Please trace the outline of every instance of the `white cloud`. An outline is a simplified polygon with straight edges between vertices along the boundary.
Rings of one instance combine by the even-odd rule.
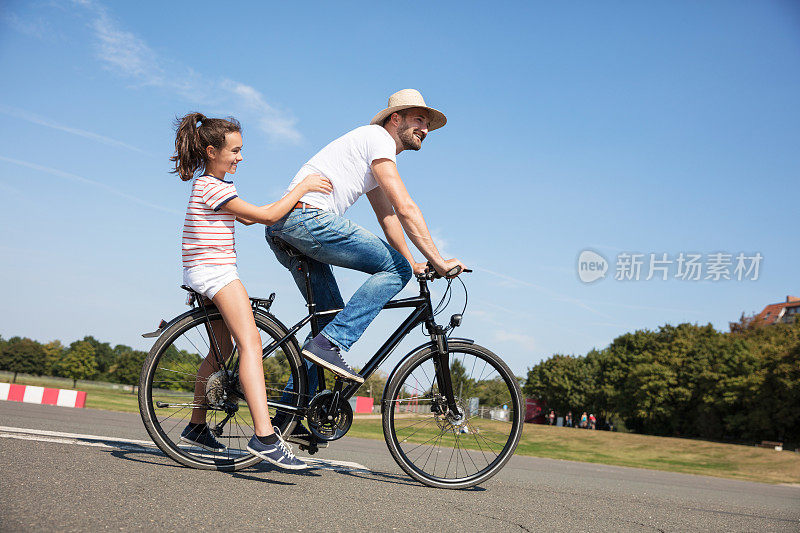
[[[6,201],[11,196],[19,197],[23,196],[23,191],[9,184],[4,182],[0,182],[0,190],[4,193]]]
[[[73,3],[87,9],[92,19],[89,25],[95,36],[98,57],[108,70],[133,81],[138,85],[157,87],[170,91],[196,105],[229,109],[246,122],[251,120],[273,141],[297,143],[303,139],[296,127],[296,120],[288,113],[269,104],[261,92],[249,85],[230,79],[215,79],[211,76],[202,75],[190,67],[160,56],[139,36],[120,27],[103,5],[87,0],[73,0]]]
[[[98,56],[106,65],[109,69],[125,76],[134,77],[145,83],[155,85],[164,85],[164,80],[157,56],[145,42],[132,33],[120,30],[115,23],[109,16],[104,8],[95,8],[96,17],[91,24],[98,42]]]
[[[496,330],[494,333],[494,340],[500,342],[512,342],[516,343],[519,350],[527,352],[533,352],[535,348],[535,340],[533,336],[525,334],[503,330]]]
[[[441,232],[439,229],[431,230],[431,236],[434,243],[442,256],[442,257],[447,258],[454,257],[449,251],[449,241],[443,237]]]
[[[152,203],[137,197],[131,195],[123,191],[101,182],[96,181],[74,174],[56,169],[7,157],[0,155],[0,160],[9,163],[47,173],[62,178],[75,181],[102,189],[115,195],[152,209],[172,214],[182,214],[182,212]]]
[[[503,287],[510,288],[528,287],[545,294],[555,301],[562,301],[571,303],[594,314],[598,315],[604,318],[611,318],[611,317],[595,309],[587,304],[585,300],[580,299],[564,295],[537,284],[522,280],[503,274],[479,267],[474,269],[493,275],[499,279],[499,285]]]
[[[487,273],[499,279],[501,286],[505,286],[514,288],[523,287],[529,287],[551,295],[555,293],[542,286],[510,276],[480,267],[475,267],[475,270]]]
[[[295,143],[299,142],[302,137],[295,127],[296,120],[280,112],[266,102],[262,94],[253,87],[232,80],[226,79],[219,84],[221,88],[238,98],[241,104],[259,116],[259,125],[262,130],[278,138],[282,138]]]
[[[14,13],[8,12],[0,14],[0,18],[9,26],[15,30],[23,34],[40,39],[44,39],[50,35],[51,30],[48,24],[41,20],[23,19]]]
[[[63,125],[40,116],[20,109],[2,105],[0,103],[0,113],[10,116],[35,124],[61,131],[96,141],[106,145],[119,147],[140,153],[146,153],[144,150],[118,140],[88,131]]]

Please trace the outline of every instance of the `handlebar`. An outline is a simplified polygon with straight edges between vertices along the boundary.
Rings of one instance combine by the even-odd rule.
[[[428,261],[426,271],[416,275],[418,280],[426,280],[430,281],[444,277],[449,279],[457,276],[462,273],[462,269],[460,266],[456,266],[446,272],[444,276],[438,274],[432,264]],[[471,273],[472,269],[463,269],[463,273]]]

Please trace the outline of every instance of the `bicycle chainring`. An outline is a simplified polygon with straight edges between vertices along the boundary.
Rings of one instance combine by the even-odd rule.
[[[312,434],[319,439],[325,441],[331,441],[343,437],[351,427],[353,416],[352,408],[349,403],[340,397],[334,406],[334,391],[326,390],[316,394],[309,403],[306,413],[308,426]]]

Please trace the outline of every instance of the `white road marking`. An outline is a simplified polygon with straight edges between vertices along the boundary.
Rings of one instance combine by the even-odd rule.
[[[19,428],[0,426],[0,432],[55,437],[59,437],[67,439],[86,439],[95,441],[114,442],[119,442],[129,444],[133,444],[150,447],[154,447],[153,441],[148,441],[104,436],[80,434],[33,429]]]
[[[0,432],[0,438],[9,438],[19,440],[26,440],[44,442],[48,442],[64,444],[73,444],[85,446],[90,446],[108,448],[114,448],[114,446],[101,442],[96,442],[80,441],[73,439],[58,438],[14,433],[4,433]]]
[[[145,447],[152,449],[157,449],[155,445],[150,441],[113,437],[31,429],[0,426],[0,438],[9,438],[13,439],[76,445],[106,448],[125,448],[133,446],[137,448]],[[317,468],[338,471],[355,471],[367,473],[373,472],[369,468],[361,464],[353,462],[302,457],[304,461]]]
[[[329,460],[318,459],[309,457],[302,457],[303,460],[311,465],[321,469],[327,469],[337,471],[357,471],[367,473],[373,472],[365,466],[358,463],[345,461]]]

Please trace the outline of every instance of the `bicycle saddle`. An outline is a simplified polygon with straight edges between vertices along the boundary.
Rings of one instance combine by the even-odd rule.
[[[305,257],[305,254],[298,250],[287,242],[281,239],[277,236],[272,236],[271,238],[273,243],[291,257]]]
[[[197,295],[200,293],[198,293],[193,289],[190,287],[186,285],[182,285],[179,287],[191,294]]]

